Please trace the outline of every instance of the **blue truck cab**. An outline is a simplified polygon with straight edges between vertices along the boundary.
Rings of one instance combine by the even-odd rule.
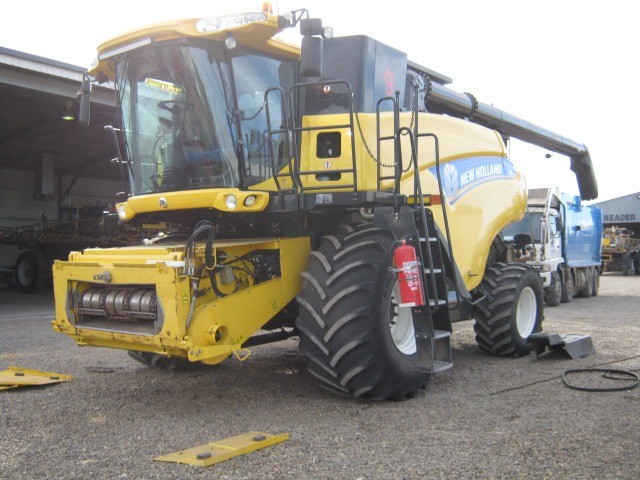
[[[570,302],[574,296],[588,297],[598,295],[601,260],[601,250],[603,227],[601,210],[597,207],[582,204],[581,197],[560,192],[558,188],[529,189],[526,215],[523,219],[508,226],[502,233],[504,242],[508,245],[508,259],[517,262],[525,262],[539,271],[545,291],[545,302],[550,306],[555,306],[562,302]]]

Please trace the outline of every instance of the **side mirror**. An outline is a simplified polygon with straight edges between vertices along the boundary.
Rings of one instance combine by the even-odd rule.
[[[300,19],[300,32],[303,36],[301,46],[301,75],[307,77],[320,77],[322,74],[323,52],[323,38],[329,39],[333,37],[333,29],[330,27],[323,27],[321,19],[317,18]]]
[[[525,248],[526,246],[531,244],[533,243],[532,238],[530,234],[522,233],[514,235],[514,241],[516,248],[521,249]]]
[[[79,110],[79,116],[78,120],[80,125],[86,127],[90,124],[90,106],[91,102],[90,98],[91,92],[91,81],[88,75],[85,74],[82,82],[81,87],[78,93],[80,99]]]
[[[320,77],[322,74],[323,50],[323,37],[318,37],[306,36],[302,38],[301,47],[300,75],[307,77]]]

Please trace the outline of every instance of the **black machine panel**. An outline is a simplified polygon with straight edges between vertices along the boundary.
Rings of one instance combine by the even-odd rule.
[[[359,112],[374,113],[379,98],[394,96],[396,90],[400,92],[400,103],[404,102],[407,65],[407,54],[366,36],[359,35],[328,39],[324,41],[323,67],[321,80],[347,80],[352,87],[355,101],[354,109]],[[349,98],[346,86],[340,83],[306,89],[305,98],[305,114],[330,114],[347,112],[349,107]],[[391,102],[386,102],[381,105],[381,111],[389,111],[393,109]]]

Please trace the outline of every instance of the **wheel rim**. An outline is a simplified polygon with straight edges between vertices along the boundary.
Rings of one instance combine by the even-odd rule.
[[[24,286],[28,286],[32,283],[34,274],[32,266],[30,262],[26,261],[22,261],[18,266],[17,271],[18,278],[20,282],[20,284]]]
[[[410,307],[399,308],[400,300],[400,294],[399,283],[396,282],[392,291],[390,300],[391,304],[389,326],[391,334],[394,344],[399,351],[406,355],[410,355],[416,353],[417,349],[415,339],[415,333],[413,323],[412,312]]]
[[[535,293],[531,287],[525,287],[521,292],[516,311],[516,324],[519,335],[523,338],[527,338],[533,331],[536,322],[537,312],[537,305]]]

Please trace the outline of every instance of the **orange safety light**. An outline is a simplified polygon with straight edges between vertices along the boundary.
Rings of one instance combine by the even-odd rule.
[[[271,3],[272,2],[263,2],[261,11],[268,14],[273,15],[273,7]]]

